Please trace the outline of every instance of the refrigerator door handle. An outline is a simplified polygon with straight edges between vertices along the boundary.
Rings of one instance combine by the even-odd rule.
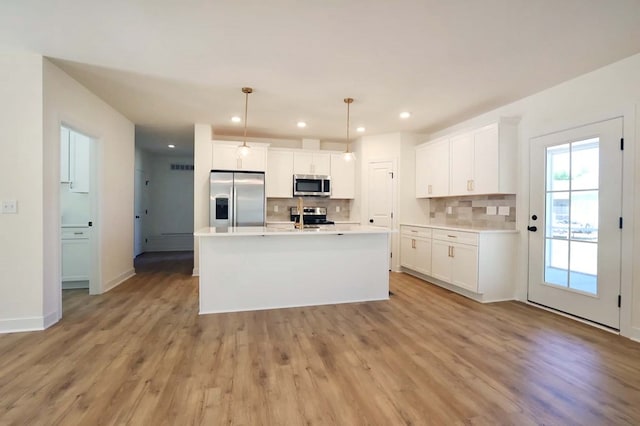
[[[236,215],[237,209],[237,192],[234,187],[233,189],[232,187],[232,194],[233,199],[232,210],[232,221],[231,226],[237,226],[237,213]]]

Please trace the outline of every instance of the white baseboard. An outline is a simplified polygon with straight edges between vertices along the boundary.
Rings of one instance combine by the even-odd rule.
[[[12,333],[44,330],[44,321],[43,317],[29,317],[25,318],[18,318],[0,319],[0,333]]]
[[[53,325],[59,321],[61,317],[57,311],[54,311],[44,316],[43,323],[43,328],[46,329]]]
[[[130,270],[125,272],[121,274],[117,277],[107,282],[102,292],[103,293],[105,293],[111,290],[124,282],[130,278],[136,275],[134,269],[130,269]]]
[[[465,289],[445,282],[409,269],[402,268],[401,272],[406,273],[422,280],[428,283],[433,284],[451,291],[466,297],[480,303],[491,303],[509,301],[515,300],[513,297],[507,298],[500,297],[496,298],[487,298],[489,297],[482,294],[474,293]]]
[[[199,268],[194,268],[192,274],[194,276],[199,276]]]

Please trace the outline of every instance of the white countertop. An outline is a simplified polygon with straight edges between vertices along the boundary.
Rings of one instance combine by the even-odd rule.
[[[411,226],[428,228],[445,230],[456,231],[472,232],[477,233],[519,233],[519,231],[515,229],[499,229],[477,228],[465,226],[457,226],[429,224],[424,224],[402,223],[401,226]]]
[[[321,235],[354,234],[384,234],[393,232],[385,228],[347,224],[323,225],[318,228],[307,228],[300,230],[293,227],[293,225],[281,224],[281,225],[247,227],[209,227],[203,228],[195,232],[193,236],[202,237],[217,237],[240,236],[259,236],[282,235]]]

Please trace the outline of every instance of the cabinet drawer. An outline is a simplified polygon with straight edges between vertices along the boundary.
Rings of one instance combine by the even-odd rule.
[[[478,244],[478,234],[473,232],[453,231],[449,230],[433,229],[433,238],[444,241],[452,242],[456,242],[461,244],[465,244],[477,246]]]
[[[411,226],[401,226],[401,234],[404,235],[413,237],[432,238],[432,228],[427,228]]]
[[[89,233],[88,235],[89,229],[87,228],[78,227],[76,228],[62,228],[61,237],[64,240],[81,239],[85,239],[89,238]]]

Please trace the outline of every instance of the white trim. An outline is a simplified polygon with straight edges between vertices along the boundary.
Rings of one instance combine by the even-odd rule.
[[[440,280],[403,267],[401,267],[401,272],[415,277],[426,282],[424,283],[435,285],[461,295],[482,304],[517,300],[514,298],[508,298],[486,299],[483,294],[475,293],[454,285]]]
[[[192,276],[197,277],[199,276],[199,269],[198,267],[194,267],[192,272]]]
[[[114,279],[107,282],[104,289],[103,289],[102,293],[105,293],[111,290],[126,281],[130,278],[136,275],[135,270],[131,269],[121,274]]]
[[[61,316],[58,311],[54,311],[44,316],[43,321],[43,328],[46,329],[50,327],[56,323],[60,320]]]
[[[43,324],[43,317],[28,317],[26,318],[22,318],[4,319],[0,320],[0,333],[12,333],[32,331],[39,331],[44,329]]]

